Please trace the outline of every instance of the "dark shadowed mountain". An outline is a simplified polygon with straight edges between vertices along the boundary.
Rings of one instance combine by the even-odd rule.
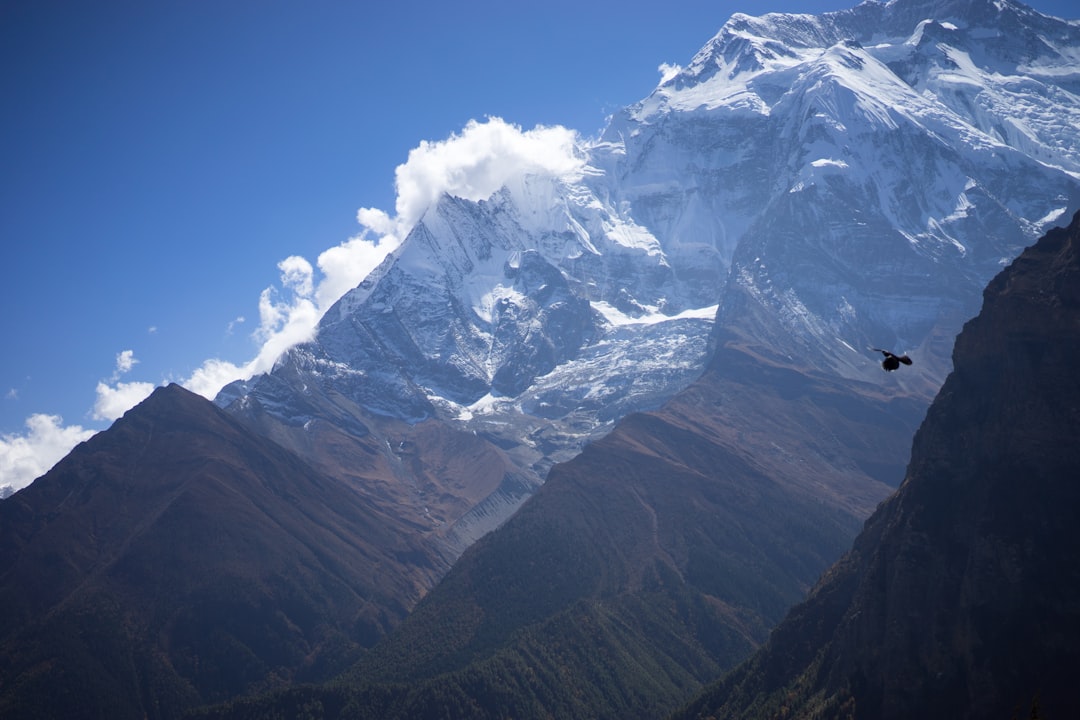
[[[915,438],[907,477],[897,493],[874,514],[848,554],[827,573],[806,602],[793,609],[760,652],[683,712],[680,718],[1025,718],[1035,705],[1043,718],[1080,717],[1080,692],[1075,679],[1080,663],[1080,535],[1075,522],[1080,513],[1080,383],[1075,362],[1080,353],[1080,212],[1069,227],[1052,230],[988,285],[981,314],[966,325],[956,342],[952,371]]]
[[[767,360],[735,341],[717,336],[714,361],[704,376],[657,412],[631,415],[573,459],[554,468],[545,484],[508,522],[472,546],[402,625],[333,686],[293,691],[260,701],[244,701],[207,714],[214,717],[249,718],[321,708],[315,717],[446,718],[651,718],[663,716],[691,698],[704,684],[748,655],[851,540],[863,520],[900,479],[923,405],[892,386],[830,379],[827,375]]]
[[[370,644],[402,619],[421,593],[445,568],[422,564],[425,552],[398,519],[385,516],[348,487],[312,469],[292,453],[254,433],[205,400],[174,385],[160,389],[108,429],[78,447],[52,470],[0,506],[0,717],[177,718],[186,707],[271,688],[297,680],[325,678],[365,644]]]

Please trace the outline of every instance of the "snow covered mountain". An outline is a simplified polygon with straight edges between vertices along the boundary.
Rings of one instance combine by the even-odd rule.
[[[919,361],[905,380],[921,379],[929,396],[947,373],[952,340],[963,321],[977,313],[981,288],[1006,263],[1077,202],[1080,65],[1080,28],[1011,2],[893,0],[816,17],[805,15],[734,16],[690,64],[640,103],[623,111],[608,127],[607,177],[617,178],[618,199],[636,208],[635,218],[661,237],[681,236],[689,226],[696,237],[722,250],[734,268],[719,323],[737,325],[743,334],[776,353],[846,376],[865,377],[877,368],[867,361],[866,346],[894,347],[915,353]]]
[[[552,463],[572,457],[589,437],[594,437],[630,411],[655,406],[694,379],[701,370],[725,268],[718,260],[686,266],[682,276],[652,233],[614,212],[585,184],[534,175],[478,203],[447,196],[427,211],[402,245],[358,287],[346,295],[323,317],[315,341],[290,349],[270,374],[224,389],[217,402],[251,417],[276,418],[283,426],[309,428],[318,418],[365,437],[380,416],[410,423],[446,422],[487,439],[507,453],[518,470],[466,518],[446,517],[453,547],[462,548],[503,520],[539,485]],[[442,486],[431,494],[455,492]]]
[[[1009,0],[871,2],[825,15],[735,15],[686,67],[668,76],[647,98],[615,115],[599,140],[579,143],[580,171],[563,175],[526,174],[481,200],[445,195],[427,209],[396,252],[324,315],[314,340],[287,351],[271,373],[226,387],[216,400],[311,457],[340,456],[348,438],[378,438],[402,485],[428,483],[412,496],[421,528],[437,534],[451,556],[507,517],[540,484],[553,463],[568,459],[630,411],[655,407],[697,378],[716,344],[734,342],[773,362],[886,385],[929,402],[948,372],[952,339],[977,309],[986,282],[1080,199],[1080,25],[1044,16]],[[483,492],[441,480],[439,467],[458,440],[411,449],[405,439],[424,423],[440,423],[498,449],[505,462],[489,472]],[[917,360],[912,368],[885,377],[868,346],[905,350]],[[433,498],[447,498],[455,510],[432,514]]]

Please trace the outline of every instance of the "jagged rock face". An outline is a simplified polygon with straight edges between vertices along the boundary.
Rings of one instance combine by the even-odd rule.
[[[1080,711],[1073,672],[1080,662],[1080,574],[1074,561],[1080,546],[1075,520],[1080,507],[1080,446],[1074,441],[1080,426],[1080,384],[1074,368],[1080,346],[1080,212],[1068,229],[1054,229],[988,285],[981,314],[966,325],[955,345],[955,366],[915,438],[908,475],[898,492],[870,520],[851,551],[826,577],[804,605],[793,610],[761,653],[693,707],[687,717],[762,717],[786,705],[792,717],[841,717],[902,718],[936,716],[967,718],[1007,717],[1018,708],[1023,715],[1036,700],[1047,717],[1073,717]]]
[[[320,328],[318,349],[358,372],[390,366],[396,374],[378,385],[392,392],[364,399],[365,406],[404,419],[422,419],[435,413],[430,397],[462,405],[472,404],[490,392],[515,397],[538,376],[576,357],[582,346],[598,334],[602,318],[592,311],[580,280],[575,283],[537,249],[536,239],[512,220],[516,208],[509,201],[477,204],[447,198],[412,233],[406,247],[392,259],[377,283],[368,281],[329,311]]]
[[[370,412],[415,421],[434,416],[455,420],[490,393],[503,405],[528,400],[526,390],[543,385],[543,377],[588,355],[594,364],[601,353],[609,355],[606,375],[621,375],[618,363],[633,347],[614,342],[618,355],[604,344],[620,332],[600,310],[611,307],[625,324],[660,307],[669,313],[651,320],[669,319],[676,305],[680,310],[710,305],[681,287],[657,243],[645,230],[607,214],[597,220],[596,199],[579,188],[549,187],[551,181],[535,179],[516,194],[505,190],[487,201],[475,202],[446,197],[424,216],[402,247],[356,289],[344,297],[323,319],[316,342],[296,348],[279,363],[283,366],[309,367],[348,386],[347,394]],[[704,350],[703,334],[712,313],[697,313],[698,331],[688,338],[684,332],[672,332],[668,344],[700,359]],[[533,205],[555,202],[557,213],[540,223],[530,216]],[[713,272],[709,300],[715,304],[723,276]],[[585,385],[562,373],[567,395]],[[226,404],[245,390],[240,386],[226,390],[219,402]],[[618,387],[622,378],[601,377],[602,381]],[[595,390],[596,373],[590,374],[590,390]],[[641,321],[642,334],[649,333],[649,325]]]
[[[988,286],[982,311],[958,338],[954,355],[957,365],[916,437],[906,486],[888,514],[882,540],[866,577],[891,575],[883,592],[862,586],[853,603],[866,609],[866,616],[841,623],[837,640],[838,663],[830,672],[833,688],[846,680],[861,706],[880,707],[880,716],[900,718],[950,705],[955,717],[986,717],[1025,707],[1039,694],[1047,716],[1073,716],[1080,711],[1072,670],[1080,663],[1078,607],[1080,576],[1072,560],[1080,549],[1074,518],[1080,509],[1080,446],[1074,441],[1080,426],[1080,387],[1073,362],[1080,350],[1080,218],[1078,214],[1069,229],[1051,232]],[[860,649],[880,640],[877,658],[860,658]],[[921,667],[912,667],[912,655],[920,660]]]

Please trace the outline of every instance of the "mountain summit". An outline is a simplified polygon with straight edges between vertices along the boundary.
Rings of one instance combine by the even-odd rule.
[[[888,346],[917,360],[910,371],[886,379],[891,390],[927,405],[949,370],[952,338],[977,310],[982,287],[1080,198],[1080,107],[1076,61],[1080,28],[1011,2],[893,0],[822,15],[735,15],[687,66],[663,81],[646,99],[617,113],[599,140],[580,143],[565,171],[525,173],[483,199],[441,196],[422,214],[397,251],[325,314],[314,340],[287,351],[271,373],[225,388],[216,401],[314,458],[329,450],[318,426],[336,428],[334,451],[369,433],[398,448],[405,433],[377,429],[386,419],[412,427],[437,423],[474,436],[509,464],[466,491],[436,482],[424,496],[455,497],[453,512],[431,512],[434,542],[451,557],[507,517],[541,484],[552,464],[569,459],[629,412],[657,407],[700,375],[717,345],[738,346],[770,363],[873,384],[884,382],[868,348]],[[399,466],[403,484],[422,485],[438,474],[426,471],[425,448]],[[892,469],[875,481],[897,482],[899,472]]]

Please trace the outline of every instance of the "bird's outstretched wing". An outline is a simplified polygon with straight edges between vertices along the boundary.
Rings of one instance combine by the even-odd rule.
[[[898,356],[890,351],[878,348],[870,348],[876,352],[881,352],[885,358],[882,362],[882,366],[888,373],[898,368],[900,363],[911,366],[914,362],[906,354]]]

